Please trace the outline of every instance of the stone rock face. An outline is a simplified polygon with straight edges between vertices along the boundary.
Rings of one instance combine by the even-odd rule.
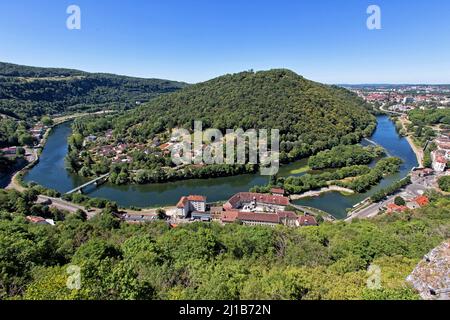
[[[423,299],[428,300],[450,300],[450,240],[448,240],[431,251],[431,252],[424,256],[424,258],[416,267],[406,280],[411,283]]]

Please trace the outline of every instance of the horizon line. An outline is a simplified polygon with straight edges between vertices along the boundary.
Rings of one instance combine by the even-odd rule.
[[[193,85],[208,81],[215,78],[228,74],[232,74],[254,70],[254,72],[281,69],[290,70],[303,77],[303,75],[293,70],[286,67],[275,67],[267,69],[257,70],[251,68],[236,72],[229,72],[203,80],[195,82],[189,82],[185,80],[164,78],[151,76],[142,76],[119,73],[115,73],[110,71],[94,71],[76,67],[58,66],[42,66],[22,64],[14,62],[4,61],[0,61],[2,63],[10,64],[19,66],[36,68],[59,69],[65,69],[94,74],[107,74],[140,79],[152,79],[165,80],[185,83]],[[406,82],[402,81],[396,82],[385,82],[381,81],[373,82],[368,82],[364,81],[360,82],[324,82],[306,77],[304,78],[327,85],[344,86],[415,86],[421,86],[425,85],[438,86],[450,86],[450,82]]]

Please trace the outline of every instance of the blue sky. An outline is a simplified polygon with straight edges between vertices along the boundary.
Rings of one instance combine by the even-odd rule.
[[[450,83],[450,1],[446,0],[245,0],[137,0],[128,1],[107,0],[17,0],[0,2],[0,61],[39,66],[66,67],[95,72],[107,72],[135,76],[173,79],[192,83],[206,80],[223,74],[252,69],[288,68],[310,79],[327,83]],[[81,30],[67,30],[66,25],[66,9],[71,3],[81,7]],[[382,30],[368,30],[366,8],[372,4],[381,6]]]

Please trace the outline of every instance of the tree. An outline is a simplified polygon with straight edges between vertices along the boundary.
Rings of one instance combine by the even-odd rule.
[[[156,210],[156,213],[158,217],[158,219],[162,220],[166,220],[167,218],[167,216],[166,211],[160,208]]]
[[[440,178],[439,177],[438,183],[441,190],[446,192],[450,192],[450,176],[444,176]]]
[[[18,147],[16,151],[16,155],[19,156],[24,156],[25,154],[26,153],[24,148],[20,147]]]
[[[26,145],[30,146],[33,145],[34,141],[33,137],[29,134],[28,133],[24,133],[19,136],[18,141],[20,145]]]
[[[48,126],[49,127],[53,125],[53,120],[48,116],[43,116],[41,120],[41,122],[42,122],[44,126]]]

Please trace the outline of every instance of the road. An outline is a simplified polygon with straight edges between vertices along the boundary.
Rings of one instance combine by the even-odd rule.
[[[431,176],[422,178],[409,185],[405,188],[400,190],[394,194],[390,196],[385,200],[380,202],[374,203],[358,211],[353,212],[345,221],[350,221],[356,218],[371,218],[379,214],[380,210],[385,207],[389,204],[394,202],[395,198],[398,196],[408,196],[408,198],[413,198],[424,194],[427,189],[433,188],[433,181],[434,177]]]
[[[26,147],[25,149],[26,153],[25,157],[28,163],[24,168],[15,172],[13,176],[12,175],[11,180],[9,183],[5,188],[5,189],[9,189],[16,190],[20,192],[24,192],[26,190],[17,180],[19,173],[23,172],[23,170],[34,164],[34,162],[38,160],[38,154],[36,149],[34,148],[30,148]]]

